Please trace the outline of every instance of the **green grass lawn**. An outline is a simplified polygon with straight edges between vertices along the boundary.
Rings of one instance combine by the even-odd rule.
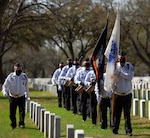
[[[75,129],[83,129],[85,137],[102,138],[111,138],[109,137],[118,138],[124,138],[129,137],[125,135],[124,125],[123,114],[119,130],[119,134],[114,136],[109,128],[106,130],[102,130],[100,129],[99,120],[97,126],[93,126],[89,117],[86,122],[82,122],[82,119],[80,115],[72,115],[72,111],[67,111],[63,108],[58,108],[57,103],[57,97],[48,92],[36,91],[31,91],[30,94],[31,101],[33,101],[37,102],[43,106],[46,110],[51,112],[52,113],[61,117],[61,138],[65,138],[66,136],[66,125],[69,124],[73,124]],[[44,137],[44,133],[40,131],[34,123],[29,117],[29,113],[26,113],[25,123],[27,128],[21,129],[18,126],[15,130],[11,131],[10,129],[9,110],[9,104],[8,99],[2,96],[2,93],[0,93],[0,138],[42,138]],[[131,116],[132,125],[133,131],[133,138],[150,138],[150,121],[146,118],[141,118],[138,116]],[[18,111],[17,113],[17,122],[18,120]]]

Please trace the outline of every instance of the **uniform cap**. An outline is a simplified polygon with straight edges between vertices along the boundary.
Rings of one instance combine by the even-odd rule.
[[[67,61],[72,62],[72,59],[70,58],[68,58]]]
[[[120,55],[123,56],[127,55],[126,54],[126,53],[122,51]]]
[[[21,63],[17,63],[13,66],[17,67],[21,67],[22,66]]]
[[[91,60],[89,58],[85,58],[84,60],[85,62],[89,62]]]

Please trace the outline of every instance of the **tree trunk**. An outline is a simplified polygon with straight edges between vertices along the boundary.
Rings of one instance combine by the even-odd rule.
[[[2,62],[2,57],[0,57],[0,85],[4,83],[5,77],[3,73]]]

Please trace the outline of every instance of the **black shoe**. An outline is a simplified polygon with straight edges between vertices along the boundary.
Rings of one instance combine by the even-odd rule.
[[[79,110],[78,113],[80,116],[82,114]]]
[[[125,135],[132,136],[132,133],[129,133],[129,132]]]
[[[113,132],[113,135],[117,135],[119,133],[117,132]]]
[[[23,125],[19,125],[19,127],[23,129],[24,128],[26,127]]]
[[[82,120],[82,122],[85,122],[87,120]]]
[[[13,127],[11,126],[10,130],[13,130],[17,127]]]
[[[101,127],[102,130],[107,129],[107,127]]]
[[[57,105],[60,107],[62,107],[62,104]]]
[[[90,118],[90,114],[86,114],[88,115],[86,116]]]
[[[71,114],[76,115],[77,113],[72,112],[74,113]]]
[[[96,123],[92,123],[92,125],[97,126],[97,124]]]
[[[95,125],[97,124],[96,121],[92,121],[92,124]]]

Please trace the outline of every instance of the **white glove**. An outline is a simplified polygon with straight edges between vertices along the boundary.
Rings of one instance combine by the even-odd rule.
[[[5,93],[4,91],[3,96],[8,97],[8,93],[6,91]]]
[[[61,92],[62,88],[59,84],[58,86],[58,90],[60,90]]]
[[[101,98],[101,96],[97,96],[97,103],[100,104]]]
[[[58,84],[56,82],[52,82],[52,86],[56,86]]]
[[[121,71],[121,70],[122,69],[117,67],[115,71],[116,72],[114,73],[119,75]]]
[[[26,99],[26,100],[30,100],[30,97],[29,97],[27,98]]]
[[[25,98],[26,100],[30,100],[30,96],[29,98],[28,96],[25,92]]]

